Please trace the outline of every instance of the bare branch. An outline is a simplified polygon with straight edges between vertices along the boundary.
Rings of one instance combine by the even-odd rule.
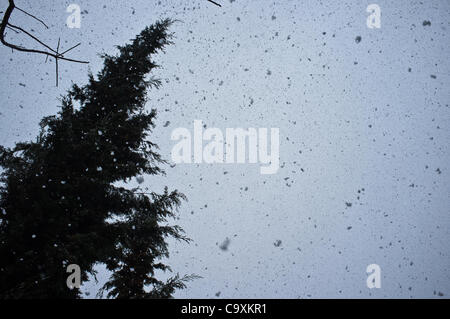
[[[7,28],[11,30],[17,34],[21,33],[20,32],[16,30],[15,29],[10,27],[11,26],[7,26]]]
[[[18,30],[24,33],[42,45],[51,51],[55,53],[57,52],[51,48],[47,45],[42,42],[37,38],[22,28],[11,24],[9,22],[7,26]]]
[[[63,55],[72,50],[80,45],[80,43],[61,53],[59,52],[60,46],[60,38],[58,41],[57,49],[55,50],[50,47],[29,32],[22,28],[12,24],[8,22],[14,9],[18,10],[33,18],[41,23],[48,29],[48,26],[42,20],[31,14],[15,6],[14,0],[9,0],[9,5],[5,13],[2,21],[0,25],[0,40],[2,44],[14,50],[30,53],[41,54],[46,56],[46,62],[49,57],[54,57],[56,64],[56,86],[58,86],[58,68],[59,70],[58,60],[62,60],[70,62],[86,64],[90,62],[86,61],[78,60],[64,57],[66,56]],[[19,33],[19,31],[23,33],[37,42],[44,47],[50,51],[46,51],[37,49],[31,49],[27,48],[14,44],[10,43],[5,39],[6,33],[7,28],[14,31],[15,33]]]
[[[210,0],[206,0],[208,1],[220,7],[222,6],[220,4],[215,2],[215,1]]]
[[[77,44],[72,47],[61,53],[60,54],[60,55],[64,55],[66,53],[79,46],[80,45],[82,44],[80,43]]]
[[[59,78],[58,80],[59,75],[58,66],[58,57],[57,58],[56,56],[55,62],[56,64],[56,86],[58,86]],[[56,49],[57,56],[58,56],[59,54],[60,40],[60,38],[58,38],[57,51]]]
[[[35,19],[41,23],[48,29],[50,28],[42,21],[42,20],[38,18],[33,15],[32,15],[16,6],[15,8],[20,11],[31,17]]]

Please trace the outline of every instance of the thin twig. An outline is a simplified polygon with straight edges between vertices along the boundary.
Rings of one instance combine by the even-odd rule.
[[[59,54],[62,55],[63,55],[68,52],[72,50],[73,49],[74,49],[80,45],[82,44],[80,43],[79,43],[75,45],[69,49],[68,49],[65,51]]]
[[[8,25],[7,27],[6,25],[7,28],[11,30],[17,34],[21,33],[20,32],[16,30]]]
[[[58,58],[57,56],[55,60],[56,66],[56,87],[58,87],[59,74],[58,69]],[[59,55],[60,39],[59,37],[58,41],[57,50],[56,49],[57,55]]]
[[[15,6],[15,8],[29,16],[35,19],[41,23],[48,29],[50,28],[42,21],[42,20],[31,14],[27,12],[22,9],[18,8],[20,7]]]
[[[8,26],[16,29],[23,32],[24,33],[42,45],[51,51],[55,53],[57,53],[57,52],[47,45],[31,34],[22,28],[11,24],[12,23],[8,23]]]
[[[220,4],[215,2],[211,0],[206,0],[208,1],[220,7],[222,6]]]

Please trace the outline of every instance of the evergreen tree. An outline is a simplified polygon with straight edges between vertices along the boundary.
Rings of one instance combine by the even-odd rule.
[[[165,163],[157,152],[157,146],[146,139],[153,128],[156,114],[154,109],[149,112],[145,110],[147,87],[160,87],[160,81],[146,76],[157,67],[150,57],[170,44],[171,34],[167,32],[172,21],[163,20],[143,30],[131,43],[118,47],[119,54],[115,56],[103,55],[104,65],[96,78],[90,73],[88,84],[81,87],[74,85],[61,100],[61,109],[58,115],[44,118],[41,122],[41,131],[35,142],[19,143],[12,149],[0,148],[0,164],[3,168],[0,192],[0,298],[80,298],[79,289],[69,289],[66,284],[68,264],[78,264],[82,272],[82,282],[87,280],[89,273],[94,274],[93,265],[102,261],[114,273],[104,288],[109,291],[108,297],[127,298],[169,298],[177,288],[184,288],[184,281],[192,278],[175,276],[164,283],[155,278],[155,270],[171,270],[160,260],[168,256],[167,237],[188,241],[179,226],[165,226],[167,219],[173,217],[184,196],[176,191],[170,192],[166,188],[163,194],[143,193],[138,189],[129,189],[117,186],[117,182],[126,181],[142,174],[156,175],[164,173],[160,166]]]

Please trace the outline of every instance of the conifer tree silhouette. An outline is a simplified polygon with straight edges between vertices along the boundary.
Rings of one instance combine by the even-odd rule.
[[[142,174],[155,175],[164,173],[160,165],[165,163],[157,151],[157,145],[147,140],[154,125],[156,110],[145,111],[147,88],[159,88],[160,81],[146,76],[157,67],[150,57],[170,44],[172,36],[167,30],[173,21],[166,19],[146,28],[129,44],[118,46],[119,54],[115,56],[103,55],[104,66],[95,78],[91,73],[85,86],[74,85],[61,100],[61,109],[58,115],[44,118],[41,122],[41,131],[35,142],[19,143],[11,150],[0,146],[0,164],[3,168],[0,192],[0,298],[77,298],[81,296],[79,289],[69,289],[66,284],[68,264],[79,264],[82,273],[81,282],[86,281],[96,263],[105,263],[112,274],[104,288],[112,298],[170,298],[176,289],[185,287],[185,282],[195,276],[175,276],[165,282],[155,279],[155,270],[171,270],[160,259],[168,256],[167,238],[172,237],[178,240],[189,241],[180,227],[166,225],[169,218],[173,217],[184,196],[176,190],[171,192],[166,188],[162,194],[144,193],[139,189],[129,189],[117,186],[117,182],[126,181]]]

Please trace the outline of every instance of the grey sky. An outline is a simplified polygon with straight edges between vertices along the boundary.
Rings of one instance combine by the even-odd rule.
[[[100,52],[115,53],[114,46],[122,44],[158,19],[167,17],[180,20],[172,26],[176,43],[155,59],[162,67],[155,75],[164,81],[161,90],[149,92],[148,108],[158,108],[158,125],[152,137],[168,161],[173,144],[169,137],[176,127],[192,128],[194,119],[200,119],[210,128],[280,127],[280,169],[276,175],[261,175],[257,164],[182,164],[166,168],[166,177],[145,177],[144,186],[159,191],[165,184],[188,195],[189,202],[182,204],[179,222],[194,241],[190,245],[172,243],[170,263],[175,272],[198,274],[204,278],[190,283],[188,289],[177,293],[176,297],[211,298],[218,292],[225,298],[376,297],[435,297],[439,292],[450,295],[450,260],[448,247],[450,219],[449,155],[450,119],[449,100],[450,72],[449,55],[450,1],[268,1],[220,0],[221,8],[205,1],[17,1],[17,5],[47,21],[51,29],[46,30],[30,18],[15,11],[12,21],[36,32],[45,42],[55,44],[61,36],[63,49],[82,42],[71,56],[91,61],[89,66],[61,62],[60,87],[55,88],[54,65],[43,57],[19,53],[1,46],[0,144],[8,146],[36,137],[40,118],[58,112],[58,98],[73,83],[84,84],[89,70],[97,72],[101,66]],[[383,288],[369,290],[366,285],[366,267],[373,262],[381,266]],[[83,11],[81,29],[69,29],[65,25],[69,3],[78,3]],[[381,29],[369,29],[366,25],[366,6],[376,2],[381,8]],[[227,251],[219,248],[226,238],[231,239]],[[86,289],[93,297],[97,286],[90,284]],[[1,12],[6,8],[7,0],[1,0]]]

